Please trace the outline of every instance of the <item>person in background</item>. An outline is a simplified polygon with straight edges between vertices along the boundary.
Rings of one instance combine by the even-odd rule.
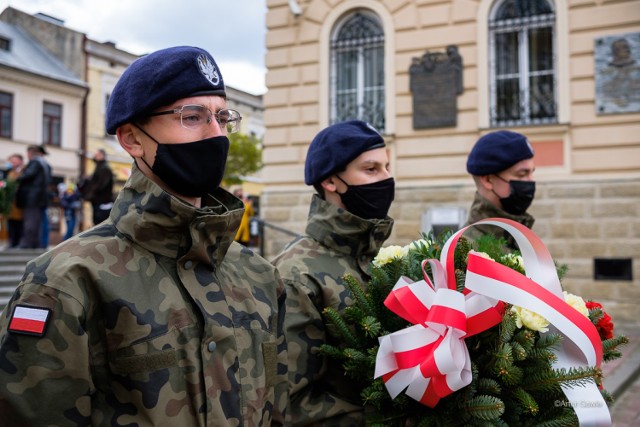
[[[22,209],[18,208],[16,204],[15,195],[11,208],[7,217],[7,223],[9,242],[9,248],[14,248],[18,247],[22,236],[23,226],[23,216]],[[16,182],[24,167],[24,157],[20,154],[12,154],[8,159],[6,174],[6,179]]]
[[[155,51],[134,61],[124,72],[112,91],[106,113],[106,129],[133,158],[132,173],[117,197],[109,218],[88,230],[77,234],[28,263],[23,278],[0,318],[0,412],[6,425],[283,426],[288,400],[286,341],[283,328],[285,291],[276,269],[267,261],[233,240],[245,208],[241,201],[220,187],[229,148],[228,134],[239,130],[241,117],[237,111],[228,109],[223,78],[212,56],[201,48],[181,46]]]
[[[75,184],[71,183],[64,186],[64,189],[59,196],[61,206],[63,210],[66,226],[66,232],[62,240],[66,240],[73,236],[77,220],[77,214],[81,204],[81,196]]]
[[[245,246],[249,246],[250,238],[251,237],[250,230],[250,220],[255,215],[251,200],[244,196],[242,189],[237,189],[239,190],[234,191],[234,195],[243,201],[245,207],[245,211],[242,218],[241,222],[235,237],[235,240]]]
[[[113,173],[106,159],[106,152],[102,149],[98,149],[95,153],[93,159],[95,164],[95,168],[90,180],[89,180],[87,192],[84,198],[90,202],[92,206],[92,216],[93,224],[96,225],[102,222],[108,218],[113,204],[113,188],[114,182]]]
[[[494,217],[511,219],[524,225],[529,228],[533,226],[535,219],[527,211],[534,199],[535,193],[535,182],[532,177],[535,169],[534,159],[534,151],[527,137],[519,133],[506,130],[500,130],[482,136],[473,147],[467,159],[467,170],[473,177],[477,189],[465,226],[483,219]],[[513,240],[501,228],[489,225],[480,225],[472,228],[465,232],[465,236],[475,239],[485,234],[492,234],[499,238],[505,238],[513,249],[515,248]]]
[[[292,242],[272,261],[280,272],[287,290],[287,313],[285,322],[289,347],[289,378],[291,386],[291,419],[294,426],[350,426],[363,424],[363,408],[360,403],[360,391],[345,374],[340,362],[321,356],[320,347],[324,344],[338,345],[340,339],[324,320],[322,313],[326,307],[331,307],[341,313],[352,301],[343,277],[349,274],[364,285],[370,278],[370,263],[392,231],[393,220],[387,214],[394,197],[394,181],[388,169],[389,161],[383,137],[372,126],[362,121],[354,120],[334,124],[320,131],[310,143],[305,163],[305,183],[314,187],[317,193],[312,198],[305,235]]]
[[[43,218],[48,202],[48,187],[51,180],[51,169],[49,165],[42,157],[48,153],[43,146],[35,145],[30,145],[27,150],[27,156],[29,161],[17,180],[18,186],[16,197],[16,205],[23,210],[23,233],[18,248],[24,249],[41,248],[41,235],[43,222]]]

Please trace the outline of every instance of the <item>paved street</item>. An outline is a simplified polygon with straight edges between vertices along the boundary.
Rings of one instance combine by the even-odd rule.
[[[630,343],[621,349],[622,355],[620,359],[605,364],[603,368],[605,375],[605,388],[614,395],[615,401],[611,409],[613,425],[617,427],[634,426],[640,426],[640,324],[621,327],[615,333],[622,333],[630,339]]]

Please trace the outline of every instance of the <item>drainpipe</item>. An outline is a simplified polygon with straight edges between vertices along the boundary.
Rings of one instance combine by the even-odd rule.
[[[80,140],[81,143],[78,155],[79,161],[79,179],[85,176],[86,172],[86,164],[85,160],[87,151],[87,101],[90,89],[88,87],[82,101]],[[84,74],[83,79],[88,86],[88,64],[87,41],[87,36],[83,34],[83,51],[85,64],[84,65]]]

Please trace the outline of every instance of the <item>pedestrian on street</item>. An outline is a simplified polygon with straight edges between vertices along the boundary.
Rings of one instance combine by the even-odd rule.
[[[326,358],[319,351],[323,344],[337,342],[340,338],[329,326],[322,313],[325,308],[331,307],[341,314],[352,302],[343,277],[348,274],[364,285],[370,278],[370,263],[392,231],[393,220],[387,214],[394,197],[394,181],[388,169],[389,161],[383,137],[370,125],[362,121],[354,120],[332,125],[319,132],[310,144],[305,163],[305,183],[314,187],[316,191],[312,198],[305,235],[293,241],[273,261],[280,272],[287,290],[287,313],[285,322],[289,347],[289,378],[291,386],[291,399],[290,412],[293,425],[363,426],[363,408],[360,404],[360,392],[346,376],[340,362]]]
[[[48,188],[51,181],[51,169],[48,163],[44,160],[43,156],[48,154],[44,147],[39,145],[30,145],[27,150],[27,155],[29,162],[17,179],[18,183],[18,188],[16,196],[16,205],[23,210],[23,234],[18,247],[23,249],[32,248],[39,248],[41,245],[41,234],[43,222],[43,217],[48,201]]]
[[[283,327],[285,291],[275,267],[233,240],[245,208],[240,200],[220,187],[229,148],[228,134],[239,130],[241,115],[228,107],[222,74],[212,56],[201,48],[180,46],[156,51],[134,61],[124,72],[111,93],[106,113],[106,129],[133,158],[132,173],[117,197],[109,218],[88,230],[77,234],[30,262],[15,293],[0,319],[0,412],[6,425],[283,426],[288,396],[286,344]]]
[[[93,158],[95,165],[95,169],[88,183],[88,187],[85,199],[92,203],[92,216],[93,224],[97,225],[108,218],[113,204],[113,188],[114,182],[113,173],[107,162],[106,153],[105,149],[97,149]]]
[[[62,191],[59,197],[61,206],[63,210],[66,226],[66,231],[63,240],[66,240],[74,234],[77,218],[78,211],[81,206],[81,196],[75,184],[71,183],[64,186],[64,191]]]
[[[486,134],[478,140],[472,149],[467,160],[467,170],[473,177],[477,189],[474,200],[470,209],[466,225],[472,224],[480,220],[493,217],[510,219],[531,228],[535,220],[527,211],[534,199],[535,193],[535,182],[532,177],[535,169],[534,158],[534,151],[527,137],[519,133],[506,130],[502,130]],[[499,238],[505,238],[512,248],[516,247],[512,238],[499,227],[488,225],[483,225],[470,228],[464,235],[474,239],[486,234],[492,234]]]

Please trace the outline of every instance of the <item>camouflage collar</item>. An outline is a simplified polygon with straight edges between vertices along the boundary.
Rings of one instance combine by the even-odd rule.
[[[506,218],[520,223],[529,228],[531,228],[535,220],[531,215],[525,212],[523,215],[513,215],[497,207],[486,199],[476,192],[474,200],[470,209],[468,220],[468,224],[471,224],[480,220],[493,217]]]
[[[151,252],[177,259],[185,256],[215,266],[220,264],[233,240],[244,210],[242,202],[226,191],[220,188],[203,200],[203,207],[197,208],[162,190],[159,186],[144,175],[134,164],[131,176],[118,196],[112,210],[111,217],[117,229],[131,240]]]
[[[306,232],[311,237],[333,250],[354,257],[358,257],[359,261],[369,262],[378,252],[381,246],[391,233],[394,222],[392,218],[368,220],[358,217],[322,199],[319,195],[315,194],[312,199]]]

